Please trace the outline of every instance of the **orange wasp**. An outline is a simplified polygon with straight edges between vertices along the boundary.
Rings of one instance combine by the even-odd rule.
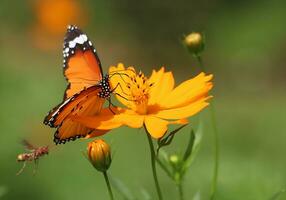
[[[37,166],[38,162],[38,159],[43,156],[48,154],[49,152],[49,147],[47,146],[36,147],[30,143],[26,140],[23,140],[22,143],[26,148],[29,152],[30,153],[24,153],[20,154],[17,156],[17,160],[18,162],[22,162],[24,163],[23,166],[16,175],[18,175],[22,173],[26,165],[26,162],[29,161],[34,161],[36,166]],[[35,174],[35,170],[34,168],[34,172]]]

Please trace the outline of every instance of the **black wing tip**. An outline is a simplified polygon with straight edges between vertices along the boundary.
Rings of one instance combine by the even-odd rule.
[[[56,127],[54,125],[54,123],[55,119],[53,118],[48,118],[48,116],[46,116],[43,122],[43,124],[48,126],[52,128]]]
[[[66,34],[64,39],[63,50],[63,57],[64,57],[63,61],[63,65],[64,69],[67,65],[68,61],[68,59],[71,57],[75,54],[77,49],[79,49],[83,51],[90,50],[90,49],[95,53],[96,51],[93,46],[91,42],[88,38],[86,34],[81,31],[77,26],[73,25],[68,25]]]
[[[86,136],[82,135],[77,135],[69,138],[63,139],[58,138],[56,135],[58,132],[58,130],[55,134],[54,139],[55,140],[53,140],[56,145],[60,144],[64,144],[71,141],[75,141],[75,140]]]

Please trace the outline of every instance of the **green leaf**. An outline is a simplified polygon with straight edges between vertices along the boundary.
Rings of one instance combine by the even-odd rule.
[[[169,145],[172,141],[174,137],[175,134],[187,125],[186,123],[185,125],[183,125],[171,132],[165,137],[160,139],[158,139],[158,141],[157,154],[158,154],[161,147]]]
[[[134,196],[130,190],[123,182],[118,179],[114,178],[110,178],[112,186],[121,194],[124,200],[136,200],[135,196]]]
[[[281,195],[282,194],[286,192],[286,190],[284,189],[283,189],[279,191],[274,194],[269,200],[277,200]]]
[[[201,122],[197,131],[196,131],[194,135],[195,135],[195,137],[191,152],[191,153],[185,161],[184,159],[184,163],[182,169],[182,173],[184,174],[189,167],[190,167],[194,160],[199,150],[203,134],[203,126]],[[191,138],[190,139],[191,141]]]
[[[193,129],[191,129],[189,142],[184,155],[183,160],[185,161],[190,157],[192,152],[195,139],[195,135]]]

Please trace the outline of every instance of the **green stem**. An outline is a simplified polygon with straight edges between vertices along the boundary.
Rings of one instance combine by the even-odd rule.
[[[177,183],[177,187],[179,192],[179,196],[180,200],[184,200],[183,190],[182,183],[181,181],[178,185]]]
[[[219,164],[219,144],[218,131],[216,121],[215,113],[215,109],[213,104],[211,104],[210,107],[210,111],[212,123],[214,134],[215,150],[214,155],[215,153],[215,160],[214,173],[213,178],[211,191],[211,195],[210,199],[212,200],[215,199],[215,195],[217,187],[218,172]]]
[[[163,199],[160,187],[157,176],[156,165],[156,157],[154,148],[152,140],[150,135],[145,126],[144,124],[145,131],[148,139],[148,140],[150,148],[151,157],[151,161],[153,176],[156,188],[156,189],[158,196],[159,200],[163,200]]]
[[[212,182],[211,189],[210,199],[213,200],[215,199],[215,195],[217,188],[218,171],[219,165],[219,135],[217,127],[216,119],[215,114],[215,109],[213,103],[211,103],[210,106],[210,116],[213,129],[214,137],[214,152],[215,160],[213,176]],[[199,65],[202,71],[205,71],[203,61],[200,55],[198,55],[194,57],[196,57],[199,63]]]
[[[157,162],[160,166],[166,173],[170,178],[172,178],[172,174],[171,173],[167,168],[161,161],[158,157],[157,155],[156,160]]]
[[[111,188],[111,187],[108,176],[106,171],[104,172],[103,173],[105,180],[108,190],[110,198],[110,200],[114,200],[113,194]]]
[[[197,59],[199,63],[199,65],[202,71],[204,72],[205,71],[203,61],[201,56],[199,55],[195,55],[195,56]]]

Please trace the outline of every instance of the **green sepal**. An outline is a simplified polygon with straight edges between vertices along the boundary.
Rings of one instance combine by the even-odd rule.
[[[185,124],[172,131],[166,136],[158,139],[157,142],[158,146],[157,147],[157,155],[159,152],[160,148],[161,148],[170,144],[171,144],[172,141],[176,133],[186,126],[188,124]]]

